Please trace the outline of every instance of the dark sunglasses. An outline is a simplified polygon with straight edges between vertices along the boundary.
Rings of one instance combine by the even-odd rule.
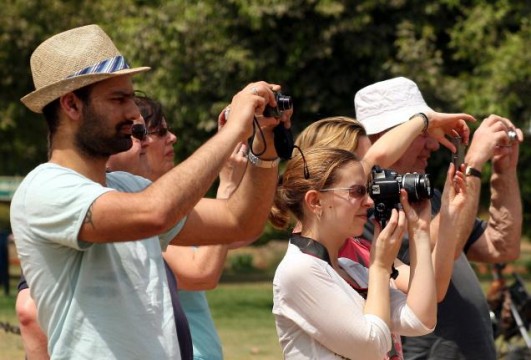
[[[320,190],[321,192],[332,191],[340,190],[344,190],[348,191],[349,197],[350,198],[356,199],[360,199],[366,196],[368,191],[367,186],[363,185],[353,185],[352,187],[346,188],[329,188]]]
[[[150,135],[154,134],[159,137],[162,138],[166,136],[169,131],[171,131],[169,127],[161,127],[156,130],[150,131],[146,133],[149,135]]]
[[[141,141],[145,140],[145,139],[148,134],[147,129],[144,124],[133,124],[131,128],[131,136]]]

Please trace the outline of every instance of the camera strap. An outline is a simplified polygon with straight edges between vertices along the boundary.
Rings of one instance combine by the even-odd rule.
[[[324,246],[318,242],[310,238],[304,237],[297,234],[293,234],[289,241],[291,244],[295,245],[304,253],[318,258],[326,262],[331,266],[330,258],[328,252]]]
[[[322,260],[326,262],[331,266],[330,258],[327,249],[320,243],[310,238],[305,237],[294,233],[290,239],[290,243],[298,247],[305,254],[313,256]],[[352,280],[349,284],[352,288],[358,292],[365,299],[367,295],[367,288],[364,288],[358,285],[355,279],[349,274]]]
[[[326,262],[331,266],[330,258],[328,252],[324,246],[318,242],[310,238],[305,237],[298,234],[293,234],[290,238],[290,243],[296,246],[304,253],[318,258]],[[396,279],[399,273],[393,263],[391,271],[391,278]]]

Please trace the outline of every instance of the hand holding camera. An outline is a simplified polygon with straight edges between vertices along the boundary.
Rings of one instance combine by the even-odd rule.
[[[291,158],[294,145],[294,140],[290,128],[286,128],[284,123],[280,122],[274,129],[274,144],[278,157],[284,160],[287,160]],[[280,118],[284,112],[292,109],[293,105],[292,98],[279,92],[274,92],[276,103],[276,108],[266,104],[263,114],[264,117],[269,117]]]
[[[467,122],[474,122],[476,121],[474,117],[465,113],[457,113],[453,114],[449,113],[441,113],[433,111],[431,112],[426,112],[429,119],[429,125],[427,131],[428,134],[453,152],[457,151],[453,147],[452,143],[446,136],[452,137],[456,134],[461,137],[463,143],[468,145],[470,133],[470,130],[467,125]]]
[[[290,159],[293,151],[294,143],[293,136],[290,129],[289,119],[293,105],[291,97],[272,89],[280,88],[276,85],[272,86],[264,82],[249,84],[241,93],[248,96],[250,94],[259,100],[255,105],[253,116],[253,125],[254,127],[253,134],[258,131],[262,142],[263,150],[258,153],[252,153],[256,157],[265,153],[267,149],[264,135],[262,132],[262,127],[267,126],[272,119],[278,124],[273,128],[274,140],[274,145],[278,157],[282,159]],[[226,107],[221,113],[218,118],[218,124],[224,125],[227,121],[231,112],[234,112],[236,95],[231,105]],[[273,96],[274,101],[276,105],[272,107],[269,103],[272,101],[267,102],[269,95]],[[263,105],[264,106],[263,115],[257,115]],[[265,95],[265,101],[259,99]],[[264,88],[261,83],[269,85]],[[259,126],[257,118],[261,118]],[[254,140],[251,140],[251,146]],[[250,147],[252,152],[253,147]]]
[[[492,159],[495,166],[500,173],[508,169],[515,169],[518,156],[518,144],[524,138],[521,130],[515,127],[510,120],[496,115],[491,115],[483,120],[481,124],[475,131],[466,156],[467,163],[474,168],[481,169],[486,162]]]
[[[274,102],[274,93],[272,89],[279,88],[279,85],[270,84],[261,80],[260,82],[250,83],[233,97],[230,106],[230,112],[224,111],[224,121],[222,123],[226,122],[225,128],[236,128],[242,132],[242,141],[245,141],[254,134],[253,130],[255,115],[260,112],[265,108],[267,104]],[[260,125],[266,126],[277,122],[273,119],[265,119]]]
[[[400,208],[400,190],[405,189],[410,203],[418,202],[426,199],[430,199],[433,195],[433,192],[428,174],[408,173],[401,175],[390,169],[382,169],[378,166],[374,166],[372,170],[372,180],[369,189],[369,193],[375,204],[374,213],[376,219],[380,222],[382,227],[385,227],[391,216],[392,209],[396,209]]]
[[[387,226],[375,224],[374,233],[370,254],[371,263],[370,267],[377,266],[386,271],[388,271],[390,276],[395,279],[398,275],[398,271],[394,267],[394,261],[397,257],[402,241],[403,236],[407,225],[404,211],[400,208],[389,211],[389,222]]]

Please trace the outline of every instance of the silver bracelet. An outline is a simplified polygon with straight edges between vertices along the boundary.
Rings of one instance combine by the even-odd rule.
[[[248,153],[248,159],[251,164],[257,167],[264,168],[272,168],[277,167],[281,159],[277,157],[276,159],[272,160],[263,160],[259,158],[250,151]]]

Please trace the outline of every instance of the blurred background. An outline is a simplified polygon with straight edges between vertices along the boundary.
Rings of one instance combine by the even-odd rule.
[[[0,6],[0,184],[0,229],[9,234],[9,197],[19,179],[38,164],[47,161],[47,130],[42,117],[27,110],[18,100],[34,89],[29,68],[29,57],[38,44],[52,35],[70,28],[93,23],[99,24],[111,37],[132,66],[151,66],[151,71],[135,78],[135,88],[164,103],[167,119],[177,136],[176,152],[178,160],[184,159],[217,130],[216,116],[236,92],[249,82],[263,80],[282,85],[282,92],[294,98],[293,131],[295,135],[308,124],[323,117],[335,115],[354,116],[353,98],[356,91],[374,82],[397,76],[409,77],[418,84],[427,103],[435,110],[446,112],[468,112],[480,120],[492,113],[509,118],[529,136],[531,127],[531,1],[487,0],[241,0],[168,1],[149,0],[62,0],[4,0]],[[524,245],[531,232],[531,168],[525,168],[531,157],[531,149],[527,138],[520,148],[519,176],[524,208]],[[273,268],[274,260],[246,252],[229,257],[227,274]],[[430,159],[429,173],[436,184],[442,184],[450,155],[446,149],[442,149]],[[490,169],[484,169],[481,213],[488,212]],[[265,246],[270,240],[287,239],[287,235],[267,227],[256,246]],[[517,262],[525,274],[531,269],[531,256],[526,256]]]
[[[480,120],[492,113],[508,117],[528,134],[531,124],[531,1],[391,0],[237,0],[215,1],[101,0],[95,1],[37,0],[11,1],[2,2],[0,20],[0,176],[23,176],[36,165],[46,161],[47,149],[46,126],[40,115],[31,113],[18,100],[34,89],[29,68],[29,57],[38,44],[55,33],[86,24],[97,23],[110,35],[132,66],[152,66],[152,71],[135,78],[136,88],[162,101],[169,121],[178,138],[176,148],[178,160],[185,158],[216,131],[216,116],[236,92],[249,82],[260,80],[281,84],[284,92],[294,98],[293,130],[295,134],[312,121],[331,115],[354,116],[353,97],[357,90],[374,82],[397,76],[406,76],[417,82],[428,104],[436,110],[447,112],[468,112]],[[526,218],[524,232],[530,234],[531,188],[531,170],[521,165],[519,171]],[[444,177],[449,155],[443,148],[431,162],[429,172],[439,184]],[[527,140],[520,148],[520,164],[529,163],[531,151]],[[488,203],[489,193],[485,186],[483,205]],[[483,181],[487,184],[490,172],[486,169]]]

